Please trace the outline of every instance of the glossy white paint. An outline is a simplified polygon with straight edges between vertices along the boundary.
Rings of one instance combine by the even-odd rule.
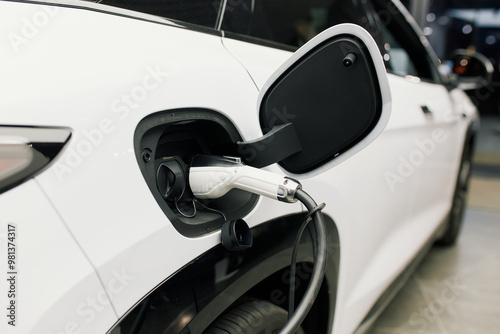
[[[259,91],[268,79],[293,53],[164,25],[156,18],[140,14],[154,23],[87,10],[56,7],[45,8],[32,4],[0,2],[1,33],[21,33],[23,17],[30,18],[42,11],[51,18],[34,36],[15,48],[8,39],[0,39],[0,48],[4,51],[0,71],[4,80],[0,80],[0,124],[13,125],[60,126],[72,129],[72,138],[57,163],[32,180],[0,196],[1,228],[10,220],[20,226],[20,252],[23,269],[19,311],[23,333],[69,333],[75,321],[83,333],[103,333],[152,289],[184,265],[220,242],[219,232],[194,239],[183,237],[173,227],[155,202],[138,168],[133,149],[133,135],[139,121],[147,115],[163,110],[187,107],[202,107],[220,112],[233,122],[244,139],[253,139],[262,135],[256,113]],[[388,82],[392,96],[392,114],[384,131],[366,148],[334,168],[306,177],[298,177],[307,191],[319,202],[327,202],[326,212],[338,225],[342,250],[334,333],[352,333],[382,292],[403,269],[433,231],[450,206],[452,189],[467,124],[476,117],[476,110],[462,91],[454,90],[450,94],[441,86],[389,75]],[[402,160],[421,148],[415,142],[438,138],[432,135],[437,128],[444,131],[447,139],[435,145],[435,149],[415,171],[396,184],[388,182],[386,173],[397,173]],[[245,219],[251,227],[281,215],[302,210],[299,204],[287,205],[262,197],[255,208]],[[103,301],[91,320],[88,298]],[[357,33],[362,39],[368,37],[357,29],[344,27],[335,31]],[[435,114],[427,118],[420,109],[423,103]],[[265,169],[280,173],[284,172],[276,164]],[[89,8],[106,8],[102,5],[78,3]],[[23,203],[31,203],[28,211]]]
[[[105,292],[102,284],[114,284],[112,280],[100,281],[93,266],[84,255],[73,236],[36,181],[31,180],[0,196],[0,245],[5,254],[1,257],[2,275],[0,282],[0,288],[2,292],[2,320],[0,324],[0,331],[7,334],[22,333],[38,333],[42,334],[59,333],[94,333],[101,332],[114,323],[117,317]],[[15,327],[7,323],[6,311],[7,291],[11,290],[6,276],[11,277],[7,273],[7,244],[12,241],[16,244],[15,272],[17,272],[15,293],[16,318]],[[7,227],[9,223],[16,225],[15,240],[8,241]]]

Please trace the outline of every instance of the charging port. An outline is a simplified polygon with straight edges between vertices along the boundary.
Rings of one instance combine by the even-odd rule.
[[[145,118],[139,123],[134,135],[134,143],[137,160],[144,178],[160,207],[177,230],[182,234],[189,237],[196,237],[220,229],[225,220],[230,220],[243,217],[253,208],[259,196],[247,192],[235,189],[220,198],[212,200],[195,200],[187,184],[187,174],[192,158],[197,155],[225,155],[238,156],[236,142],[241,141],[241,137],[234,126],[225,116],[209,110],[199,109],[178,109],[153,114]]]

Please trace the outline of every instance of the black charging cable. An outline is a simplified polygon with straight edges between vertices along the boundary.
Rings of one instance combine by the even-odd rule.
[[[299,188],[296,192],[295,197],[307,208],[309,212],[306,216],[305,220],[300,229],[296,239],[292,256],[291,275],[291,279],[289,299],[289,318],[284,327],[280,330],[279,334],[294,334],[300,326],[310,310],[319,292],[326,271],[327,257],[326,229],[323,215],[321,211],[326,205],[322,204],[318,206],[312,197],[308,195],[305,191]],[[298,305],[296,310],[294,310],[295,272],[298,243],[302,234],[310,220],[309,218],[313,219],[316,232],[316,237],[315,260],[312,275],[307,288],[301,301]]]
[[[290,318],[294,312],[295,302],[295,296],[296,268],[296,264],[298,249],[302,235],[305,230],[309,225],[309,223],[313,220],[312,216],[318,211],[322,210],[326,206],[323,202],[305,215],[304,221],[299,230],[296,237],[292,253],[292,258],[290,268],[289,301],[288,314],[288,318]],[[314,253],[316,249],[314,236],[310,235],[313,240],[313,245]]]

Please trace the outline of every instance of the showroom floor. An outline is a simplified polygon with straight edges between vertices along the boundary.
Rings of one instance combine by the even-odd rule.
[[[457,244],[450,248],[433,248],[407,283],[376,322],[369,334],[488,334],[500,333],[500,117],[482,118],[481,130],[478,137],[468,201],[468,207],[462,232]]]

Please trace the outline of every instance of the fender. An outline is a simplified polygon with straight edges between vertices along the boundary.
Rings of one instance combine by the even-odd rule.
[[[304,213],[277,218],[252,228],[254,243],[252,248],[239,252],[229,252],[220,244],[203,254],[153,289],[145,298],[132,307],[128,313],[122,317],[108,333],[115,333],[119,328],[121,333],[159,332],[169,334],[198,334],[203,332],[216,318],[233,305],[249,299],[263,299],[268,300],[286,309],[288,301],[289,268],[294,240],[304,218]],[[311,328],[314,333],[328,333],[332,330],[337,288],[340,253],[338,229],[331,217],[325,216],[327,228],[328,252],[328,261],[327,272],[319,295],[311,311],[303,324],[304,329]],[[311,231],[302,236],[298,254],[297,283],[296,300],[299,301],[307,285],[312,268],[313,256],[313,243]]]

